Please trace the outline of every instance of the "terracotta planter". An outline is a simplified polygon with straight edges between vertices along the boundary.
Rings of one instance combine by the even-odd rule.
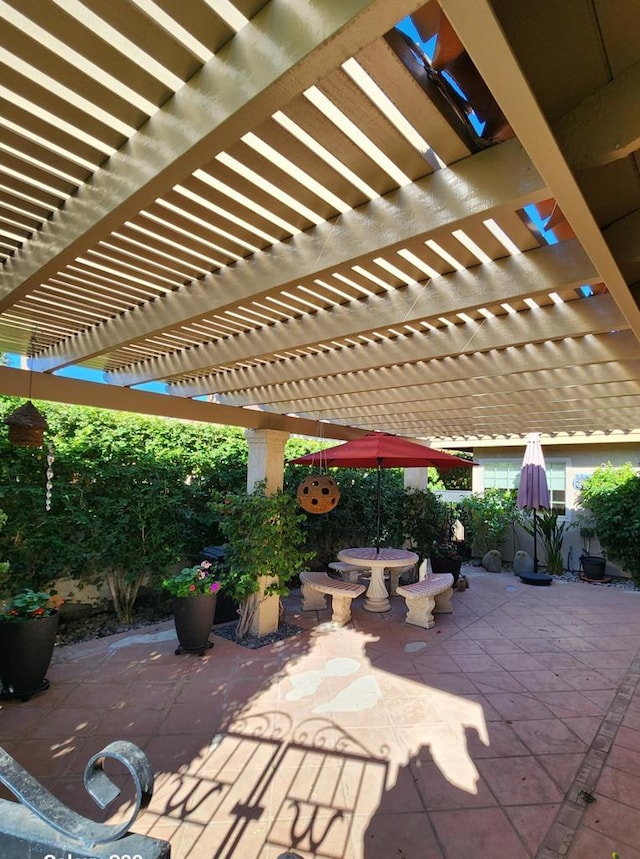
[[[53,653],[59,618],[58,611],[46,617],[20,620],[16,622],[0,621],[0,684],[2,688],[0,698],[28,700],[36,693],[46,690],[49,686],[49,681],[45,678]]]
[[[175,651],[176,655],[183,653],[195,653],[201,656],[214,645],[209,640],[216,608],[217,594],[200,594],[189,597],[173,597],[172,602],[176,632],[180,646]]]

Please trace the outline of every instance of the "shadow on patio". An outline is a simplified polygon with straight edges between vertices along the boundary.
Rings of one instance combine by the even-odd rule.
[[[372,859],[469,856],[552,857],[568,842],[572,859],[586,859],[618,850],[624,859],[636,859],[640,754],[640,702],[637,697],[640,602],[637,594],[557,582],[549,589],[527,588],[510,574],[492,575],[470,570],[471,589],[454,595],[454,615],[437,616],[437,627],[429,631],[403,624],[404,601],[394,600],[391,613],[375,616],[355,605],[353,625],[337,631],[317,627],[330,613],[299,613],[299,593],[287,598],[288,618],[309,631],[254,652],[215,636],[216,647],[204,658],[175,656],[172,624],[60,649],[49,673],[52,689],[24,704],[10,702],[0,707],[0,744],[63,801],[97,819],[81,787],[81,773],[88,758],[113,739],[129,739],[146,750],[157,778],[151,807],[133,829],[171,841],[173,859],[274,859],[287,849],[316,859]],[[598,801],[585,804],[579,790],[593,791]]]

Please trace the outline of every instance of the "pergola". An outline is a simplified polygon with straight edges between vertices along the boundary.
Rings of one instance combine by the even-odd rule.
[[[0,367],[0,393],[46,399],[342,439],[378,429],[450,446],[514,439],[533,431],[558,439],[629,437],[640,427],[640,314],[635,296],[640,274],[640,109],[640,3],[592,0],[534,3],[492,0],[216,0],[6,0],[1,3],[0,216],[0,350],[30,356],[31,370]],[[80,366],[102,371],[103,383],[60,376],[59,371]],[[153,382],[166,384],[165,394],[144,389]],[[395,28],[408,15],[413,27]]]

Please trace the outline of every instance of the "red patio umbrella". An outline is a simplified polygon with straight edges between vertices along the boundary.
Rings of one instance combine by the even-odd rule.
[[[474,462],[462,458],[388,433],[374,433],[336,446],[290,460],[294,464],[315,465],[320,468],[327,467],[377,468],[376,547],[379,548],[380,540],[381,486],[381,468],[435,467],[440,470],[474,466]]]
[[[536,518],[538,510],[550,508],[550,499],[544,457],[539,435],[535,432],[526,436],[526,448],[521,469],[517,500],[517,506],[522,509],[528,509],[533,511],[534,572],[538,573],[537,540],[537,531]]]

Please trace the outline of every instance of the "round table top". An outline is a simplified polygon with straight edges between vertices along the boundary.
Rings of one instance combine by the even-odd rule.
[[[382,548],[378,550],[374,547],[362,547],[360,548],[349,548],[341,550],[338,554],[338,558],[344,562],[384,562],[384,566],[403,566],[417,563],[419,559],[417,554],[407,550],[390,548]]]

